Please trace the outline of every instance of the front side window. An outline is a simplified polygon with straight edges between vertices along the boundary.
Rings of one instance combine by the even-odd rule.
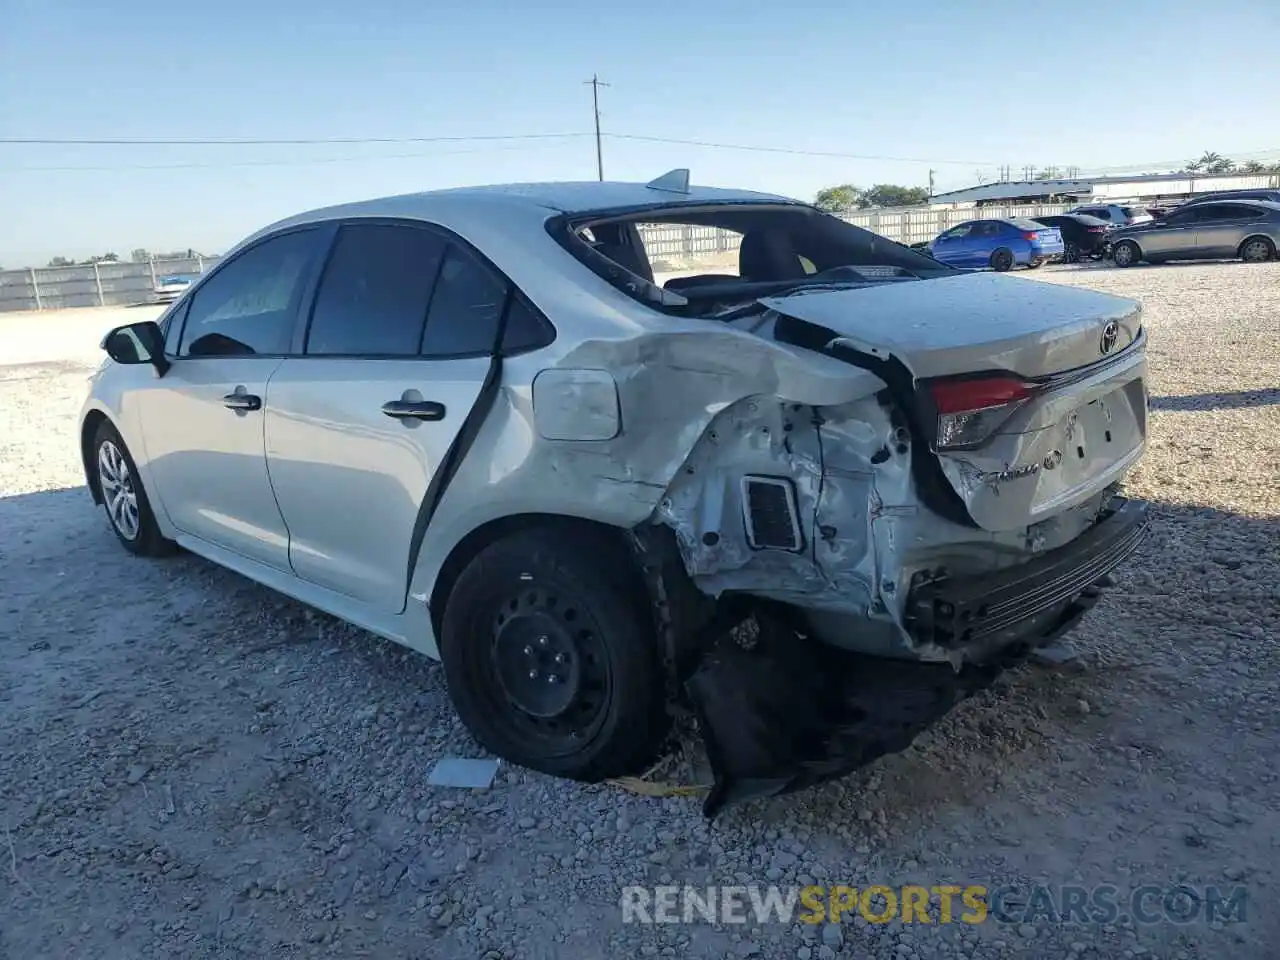
[[[341,227],[321,280],[311,318],[305,351],[309,355],[386,356],[416,356],[419,350],[432,289],[447,244],[440,236],[427,230],[387,224],[348,224]]]
[[[278,355],[288,351],[293,326],[295,299],[320,246],[321,232],[316,230],[301,230],[269,238],[244,251],[221,267],[192,295],[182,334],[179,356]]]

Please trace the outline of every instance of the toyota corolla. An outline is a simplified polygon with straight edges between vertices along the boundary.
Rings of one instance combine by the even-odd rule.
[[[646,183],[570,183],[461,189],[406,195],[316,210],[268,226],[232,250],[159,319],[113,329],[81,417],[81,451],[90,490],[125,550],[153,557],[180,547],[442,662],[456,708],[479,742],[500,756],[551,774],[594,780],[639,772],[662,748],[673,714],[690,708],[699,719],[718,783],[708,809],[734,798],[793,789],[843,772],[905,742],[980,676],[1073,627],[1141,537],[1146,514],[1118,491],[1146,436],[1145,335],[1138,303],[1082,289],[956,269],[798,202],[767,194],[689,187],[686,170]],[[731,255],[711,271],[662,279],[652,268],[662,245],[691,238]]]

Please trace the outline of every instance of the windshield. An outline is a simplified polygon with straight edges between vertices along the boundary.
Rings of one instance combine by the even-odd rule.
[[[758,297],[779,295],[798,288],[869,285],[947,275],[956,271],[931,257],[815,209],[797,204],[722,203],[718,204],[675,204],[630,211],[604,211],[555,220],[549,226],[556,238],[589,267],[628,294],[662,310],[683,315],[715,316],[755,302]]]
[[[1025,231],[1037,231],[1042,230],[1051,225],[1034,220],[1025,218],[1014,218],[1007,221],[1014,225],[1017,229]]]

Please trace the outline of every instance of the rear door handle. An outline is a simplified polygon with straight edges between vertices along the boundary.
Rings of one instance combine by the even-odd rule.
[[[240,411],[255,411],[261,409],[262,403],[260,396],[243,393],[233,393],[223,396],[223,405],[230,409]]]
[[[434,401],[413,401],[395,400],[383,404],[381,410],[387,416],[398,419],[410,419],[426,421],[438,421],[443,420],[446,414],[446,408],[444,404]]]

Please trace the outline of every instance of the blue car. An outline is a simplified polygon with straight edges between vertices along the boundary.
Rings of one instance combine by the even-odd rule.
[[[1031,220],[1010,218],[967,221],[942,233],[929,244],[929,251],[935,259],[952,266],[966,268],[990,268],[1003,273],[1020,264],[1035,269],[1051,258],[1061,256],[1065,250],[1060,230]]]

